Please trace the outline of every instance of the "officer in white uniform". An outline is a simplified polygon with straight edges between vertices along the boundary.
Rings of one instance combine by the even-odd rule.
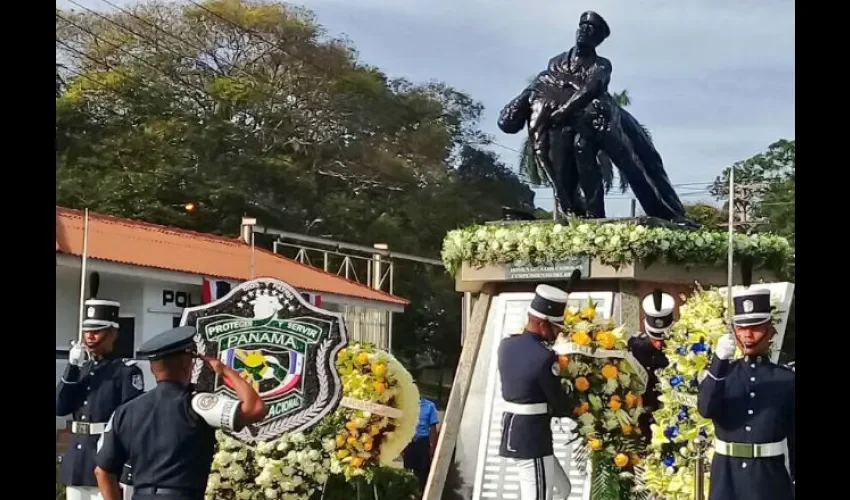
[[[503,395],[506,406],[502,422],[502,433],[499,455],[515,461],[519,469],[520,500],[552,500],[555,489],[564,499],[570,495],[571,484],[560,463],[554,455],[551,418],[570,416],[569,402],[560,381],[557,356],[548,346],[563,328],[564,316],[568,294],[553,286],[539,285],[528,311],[528,319],[524,333],[503,339],[498,349],[498,363]]]

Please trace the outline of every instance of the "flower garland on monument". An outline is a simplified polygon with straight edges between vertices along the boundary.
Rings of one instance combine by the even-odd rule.
[[[706,230],[686,231],[624,223],[596,223],[570,219],[566,224],[555,224],[539,221],[532,223],[507,226],[495,225],[480,225],[454,230],[448,233],[443,242],[442,256],[446,269],[454,276],[464,262],[474,266],[514,263],[547,264],[580,256],[585,256],[615,267],[638,262],[646,264],[661,262],[682,265],[725,265],[728,255],[728,236],[725,232]],[[734,242],[735,259],[748,258],[756,267],[779,270],[790,260],[793,252],[787,239],[780,236],[760,234],[736,234]]]
[[[558,355],[562,383],[574,408],[574,416],[578,425],[577,432],[590,450],[591,470],[591,499],[627,499],[634,485],[635,467],[640,463],[642,450],[638,420],[643,410],[642,397],[647,381],[647,372],[626,349],[625,327],[615,327],[614,321],[597,316],[594,304],[590,302],[582,309],[569,308],[565,315],[565,330],[555,342],[554,349]]]
[[[702,417],[696,409],[699,381],[710,363],[713,349],[720,337],[727,332],[725,319],[726,297],[715,289],[706,290],[698,287],[679,309],[679,320],[671,327],[671,332],[665,343],[664,351],[670,363],[668,367],[657,371],[659,383],[661,407],[652,414],[655,421],[650,447],[650,453],[646,460],[644,478],[645,488],[659,498],[667,500],[694,500],[696,463],[695,437],[700,436],[710,444],[714,438],[714,429],[712,421]],[[706,451],[705,463],[710,463],[714,450],[709,446]],[[705,483],[707,489],[710,477],[706,466]],[[742,357],[741,351],[736,351],[736,357]],[[771,350],[780,347],[772,345]]]

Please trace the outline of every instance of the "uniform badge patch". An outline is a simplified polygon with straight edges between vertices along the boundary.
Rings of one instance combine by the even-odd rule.
[[[754,306],[753,302],[749,300],[745,300],[743,303],[743,309],[745,313],[750,313],[754,310]]]
[[[138,374],[134,374],[131,378],[131,385],[136,389],[141,391],[144,390],[144,383],[142,375]]]
[[[200,409],[205,411],[213,408],[217,404],[218,400],[218,396],[210,394],[206,394],[198,398],[197,404]]]
[[[552,366],[552,371],[553,375],[558,376],[560,375],[560,367],[558,362],[554,362]]]
[[[656,319],[655,322],[655,326],[658,327],[663,327],[664,325],[664,321],[661,319]]]

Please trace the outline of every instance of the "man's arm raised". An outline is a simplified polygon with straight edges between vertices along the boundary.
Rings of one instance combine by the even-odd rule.
[[[226,428],[230,430],[238,431],[247,425],[261,421],[267,415],[267,408],[257,392],[234,370],[228,367],[215,358],[200,356],[211,367],[216,374],[225,378],[236,393],[239,401],[238,405],[231,399],[207,393],[200,393],[195,395],[192,400],[192,407],[207,423],[216,428]]]

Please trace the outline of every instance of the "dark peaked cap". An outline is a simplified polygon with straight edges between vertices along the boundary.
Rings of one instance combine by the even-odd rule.
[[[585,11],[580,17],[579,25],[585,23],[590,24],[599,29],[601,33],[602,39],[606,39],[611,33],[609,26],[602,16],[593,11]]]
[[[194,336],[197,330],[192,326],[180,326],[166,331],[156,336],[143,344],[137,352],[137,358],[151,360],[161,358],[170,354],[174,354],[195,347]]]

